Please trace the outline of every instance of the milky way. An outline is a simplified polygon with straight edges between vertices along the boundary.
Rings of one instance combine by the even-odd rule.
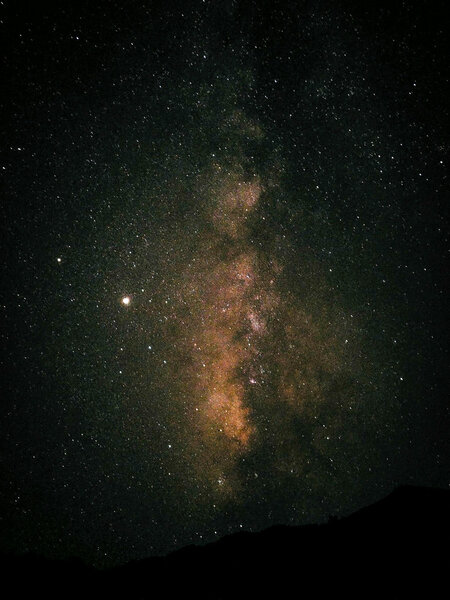
[[[353,424],[373,418],[378,427],[391,409],[390,402],[377,409],[362,364],[371,357],[357,317],[344,309],[338,292],[330,293],[326,270],[307,248],[294,252],[285,236],[267,224],[284,192],[282,183],[268,166],[259,169],[246,154],[245,143],[261,144],[265,134],[260,126],[221,99],[223,117],[215,125],[225,127],[226,137],[234,139],[233,154],[222,152],[221,162],[213,155],[196,175],[191,191],[176,189],[190,206],[187,193],[195,197],[195,210],[185,215],[183,227],[174,219],[163,230],[156,247],[164,268],[149,282],[145,274],[136,286],[134,313],[124,312],[122,318],[133,338],[139,330],[164,341],[164,351],[153,373],[134,362],[128,369],[131,377],[145,377],[139,407],[151,398],[155,382],[168,402],[167,419],[161,426],[167,436],[167,447],[176,460],[167,459],[167,471],[182,485],[194,485],[196,501],[234,512],[233,506],[245,507],[255,497],[264,498],[267,488],[290,485],[286,509],[294,514],[311,514],[308,498],[320,495],[326,503],[345,478],[349,483],[364,459],[364,443],[375,443],[369,426],[364,442],[354,435]],[[355,481],[338,494],[355,494]],[[141,453],[150,450],[144,435]],[[147,253],[147,241],[137,255]]]
[[[225,497],[231,495],[238,501],[246,476],[245,457],[268,444],[276,470],[298,475],[306,472],[309,451],[301,445],[282,448],[286,435],[295,437],[294,420],[314,416],[333,391],[328,388],[344,369],[347,337],[351,337],[354,353],[355,335],[350,326],[343,330],[330,320],[325,324],[322,317],[308,313],[289,291],[289,281],[280,284],[283,274],[283,259],[264,247],[270,240],[257,244],[252,237],[252,229],[265,194],[261,177],[255,174],[249,181],[240,170],[228,171],[216,166],[205,186],[206,206],[205,211],[206,231],[181,275],[172,300],[174,307],[169,326],[172,343],[178,351],[170,360],[169,377],[180,389],[186,424],[181,436],[189,438],[193,465],[198,475]],[[318,424],[320,438],[330,440],[335,433],[333,411],[326,423]],[[337,413],[351,399],[334,397]],[[182,319],[177,314],[181,307],[188,307],[188,315]],[[280,423],[272,432],[274,420]]]

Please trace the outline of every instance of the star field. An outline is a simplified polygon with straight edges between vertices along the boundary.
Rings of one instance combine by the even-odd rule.
[[[1,7],[6,42],[5,149],[2,159],[4,284],[2,288],[2,479],[5,489],[0,504],[2,551],[32,551],[58,557],[76,555],[93,564],[109,565],[168,552],[190,543],[203,543],[237,530],[257,531],[276,523],[305,524],[346,514],[385,495],[400,483],[448,487],[447,404],[445,400],[447,357],[445,274],[448,246],[446,219],[448,140],[448,70],[444,54],[443,3],[377,3],[364,7],[352,2],[198,2],[97,3],[84,9],[71,1],[59,7]]]

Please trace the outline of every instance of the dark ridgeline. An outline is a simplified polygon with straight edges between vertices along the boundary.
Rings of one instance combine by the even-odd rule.
[[[2,582],[10,597],[18,600],[28,598],[64,599],[125,598],[129,599],[189,597],[203,599],[299,598],[324,597],[341,594],[346,598],[407,598],[413,592],[423,592],[423,597],[436,598],[436,592],[448,576],[449,557],[448,553],[450,492],[445,489],[400,487],[384,499],[345,518],[331,518],[327,524],[297,527],[275,526],[258,533],[237,533],[205,546],[188,546],[165,557],[157,557],[134,562],[108,570],[100,571],[86,565],[79,560],[54,561],[31,555],[19,557],[2,556]]]

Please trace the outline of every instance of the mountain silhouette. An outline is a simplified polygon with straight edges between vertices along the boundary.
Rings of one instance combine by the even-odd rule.
[[[141,560],[103,571],[87,566],[80,559],[52,560],[32,555],[18,557],[1,555],[1,579],[4,590],[13,590],[2,597],[20,599],[42,598],[51,599],[72,599],[117,598],[142,600],[191,597],[211,600],[267,598],[330,598],[338,595],[347,598],[407,598],[413,594],[430,598],[436,597],[445,580],[449,565],[448,558],[450,490],[406,486],[397,489],[385,498],[342,519],[331,518],[327,524],[292,527],[280,525],[256,533],[240,532],[203,546],[188,546],[166,556]]]

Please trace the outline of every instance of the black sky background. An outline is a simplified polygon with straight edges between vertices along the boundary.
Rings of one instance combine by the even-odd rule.
[[[1,3],[2,51],[2,247],[3,252],[2,319],[1,549],[16,552],[34,551],[54,556],[76,555],[96,564],[113,564],[211,540],[238,529],[257,530],[276,522],[299,524],[347,513],[380,497],[401,483],[448,487],[447,327],[448,71],[444,2],[163,2]],[[205,459],[216,438],[200,440],[186,401],[192,367],[184,351],[185,331],[193,331],[210,308],[205,280],[226,265],[233,242],[248,257],[250,247],[258,249],[262,298],[277,264],[283,267],[275,285],[278,310],[264,313],[271,330],[261,347],[268,391],[244,392],[257,440],[230,465],[226,447],[221,455],[232,492],[225,496],[211,485],[216,473]],[[245,182],[260,180],[264,190],[243,240],[217,239],[208,215],[235,172]],[[276,403],[283,385],[301,385],[296,363],[302,355],[313,388],[307,409]],[[297,326],[305,314],[313,324],[301,335]],[[332,449],[320,435],[319,425],[331,433]],[[188,284],[196,290],[190,300],[182,294]],[[119,300],[128,294],[132,301],[126,309]]]

